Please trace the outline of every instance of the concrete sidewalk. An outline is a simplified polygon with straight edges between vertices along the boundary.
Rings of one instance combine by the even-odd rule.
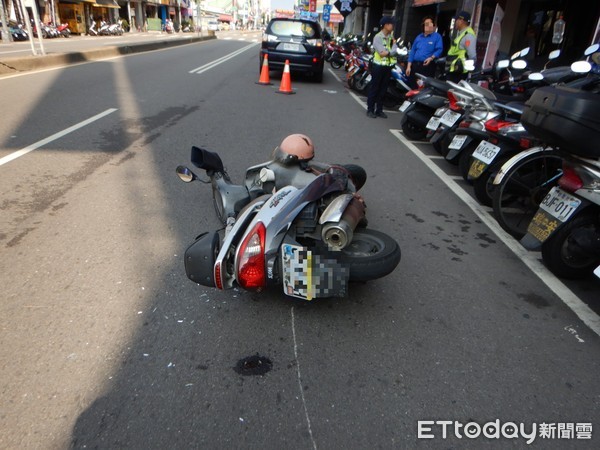
[[[134,33],[121,36],[105,37],[74,36],[68,39],[61,39],[44,40],[45,56],[25,56],[28,49],[31,54],[31,45],[29,41],[0,44],[0,75],[16,74],[40,69],[65,65],[154,50],[204,41],[217,38],[213,35],[205,36],[199,36],[195,33],[182,33],[171,35],[160,33]],[[23,56],[7,56],[8,52],[23,53]],[[35,48],[39,51],[38,39],[34,39]],[[111,40],[119,40],[113,44]]]

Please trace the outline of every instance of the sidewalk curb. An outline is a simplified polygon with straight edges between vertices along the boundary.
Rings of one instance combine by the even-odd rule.
[[[75,52],[51,54],[43,56],[33,56],[6,58],[0,60],[0,75],[13,74],[37,70],[45,68],[61,66],[70,64],[98,60],[112,57],[156,50],[199,42],[217,38],[214,36],[204,36],[200,37],[193,37],[136,44],[129,44],[92,49],[79,52]]]

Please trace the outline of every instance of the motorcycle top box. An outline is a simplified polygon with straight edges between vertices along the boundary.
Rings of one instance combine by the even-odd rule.
[[[535,136],[541,139],[544,143],[583,157],[594,158],[600,157],[600,97],[598,93],[569,88],[564,86],[550,86],[537,89],[526,103],[521,120],[524,127]]]

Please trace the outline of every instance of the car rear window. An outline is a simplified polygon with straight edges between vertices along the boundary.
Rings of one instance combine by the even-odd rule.
[[[314,24],[310,22],[294,21],[283,21],[273,21],[270,26],[270,33],[280,36],[297,37],[304,37],[308,39],[315,38],[319,38],[318,34],[318,30]]]

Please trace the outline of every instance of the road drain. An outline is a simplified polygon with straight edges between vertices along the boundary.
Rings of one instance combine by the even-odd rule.
[[[261,356],[257,353],[258,354],[248,357],[239,360],[234,368],[237,373],[243,375],[262,375],[268,372],[272,369],[272,361],[265,357]]]

